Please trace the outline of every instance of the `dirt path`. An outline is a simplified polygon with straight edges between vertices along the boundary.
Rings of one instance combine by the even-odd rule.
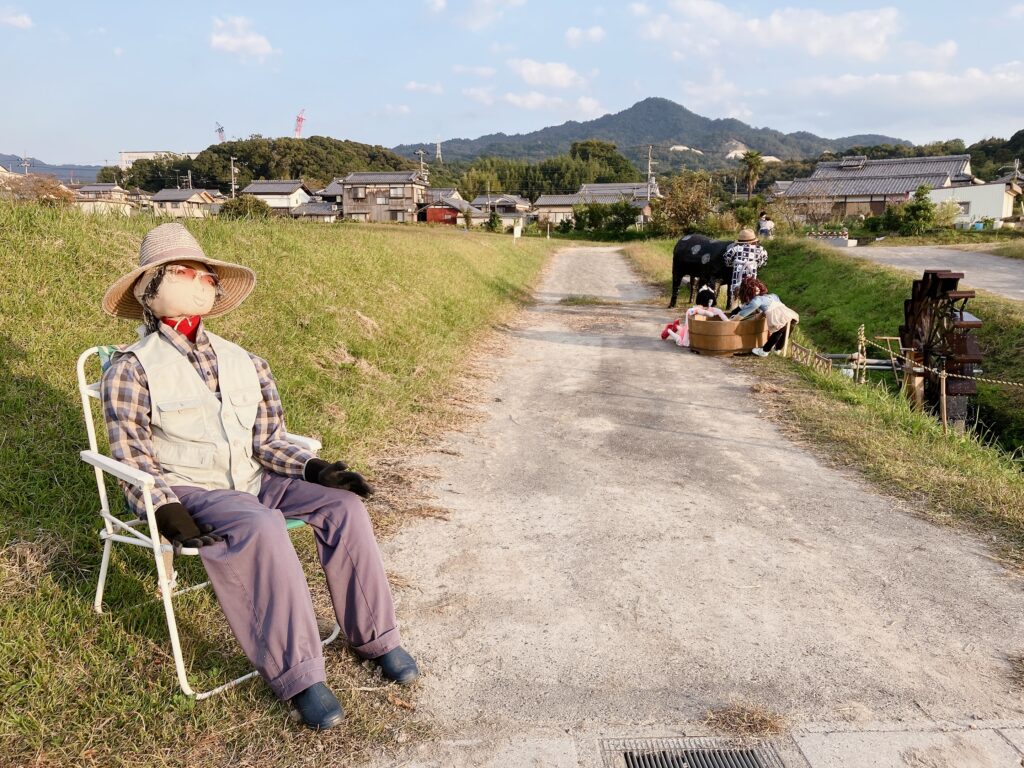
[[[915,273],[920,276],[925,269],[944,268],[964,272],[963,284],[1009,298],[1024,301],[1024,260],[1001,257],[984,252],[959,250],[934,246],[893,246],[894,247],[845,248],[843,252]]]
[[[751,379],[719,360],[689,354],[658,339],[666,311],[642,303],[603,307],[558,305],[561,295],[587,294],[629,302],[646,294],[614,249],[571,249],[558,254],[522,325],[513,330],[509,353],[497,361],[483,421],[422,460],[440,472],[435,492],[452,519],[411,525],[384,547],[388,567],[414,584],[398,596],[403,633],[424,667],[419,713],[436,728],[437,738],[381,765],[603,767],[602,739],[706,735],[705,712],[734,703],[762,707],[790,719],[791,728],[774,742],[788,766],[1017,766],[1024,755],[1024,688],[1012,682],[1008,657],[1023,654],[1024,580],[996,564],[978,539],[924,522],[851,477],[826,467],[780,434],[748,397]]]

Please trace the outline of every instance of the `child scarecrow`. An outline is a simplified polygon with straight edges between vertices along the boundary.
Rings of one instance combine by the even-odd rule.
[[[153,502],[159,532],[176,547],[197,547],[232,632],[252,663],[280,700],[289,701],[307,727],[330,729],[344,720],[343,708],[325,683],[325,666],[316,618],[304,574],[286,530],[286,519],[300,519],[312,528],[339,624],[357,655],[377,662],[385,678],[407,685],[419,675],[415,662],[401,646],[392,596],[368,514],[360,498],[373,492],[363,477],[339,461],[328,463],[286,439],[282,404],[268,362],[205,329],[204,319],[221,316],[241,304],[255,287],[255,274],[250,268],[209,258],[182,224],[171,223],[153,228],[142,241],[139,266],[118,279],[104,295],[103,310],[114,317],[144,320],[143,338],[117,354],[102,378],[103,411],[113,457],[154,476]],[[140,516],[146,516],[141,493],[126,485],[128,502]]]

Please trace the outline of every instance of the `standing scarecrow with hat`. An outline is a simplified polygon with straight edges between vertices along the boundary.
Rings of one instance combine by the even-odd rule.
[[[766,250],[758,244],[758,239],[752,229],[745,228],[740,231],[737,240],[724,252],[724,262],[727,267],[732,267],[729,296],[734,297],[738,296],[740,285],[746,277],[757,277],[757,270],[767,262],[768,255]]]
[[[197,547],[231,629],[251,662],[281,700],[290,701],[305,724],[318,730],[333,727],[345,718],[340,703],[325,684],[325,666],[316,618],[303,572],[286,530],[286,519],[300,519],[312,528],[339,624],[358,656],[376,661],[387,679],[408,685],[419,675],[415,662],[401,646],[392,596],[369,517],[360,498],[373,492],[363,477],[339,461],[329,463],[287,440],[281,401],[268,362],[205,329],[203,319],[223,315],[241,304],[255,286],[255,273],[246,267],[208,258],[192,235],[180,224],[163,224],[151,230],[141,243],[140,266],[117,280],[104,295],[103,309],[112,316],[145,321],[143,338],[117,354],[102,379],[103,410],[113,457],[152,475],[156,482],[152,495],[159,532],[176,547]],[[140,492],[127,485],[127,501],[141,517],[146,515]]]

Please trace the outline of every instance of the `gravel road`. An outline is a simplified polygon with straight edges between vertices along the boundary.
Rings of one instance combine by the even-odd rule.
[[[687,352],[660,340],[659,331],[668,318],[613,248],[575,248],[557,253],[531,307],[509,332],[508,352],[493,360],[494,378],[480,407],[484,418],[421,461],[440,472],[433,491],[452,519],[416,522],[383,546],[387,566],[412,584],[397,595],[403,635],[424,669],[417,713],[434,727],[434,739],[379,761],[381,765],[602,767],[602,739],[707,734],[706,712],[733,704],[761,707],[788,719],[789,729],[774,741],[788,768],[892,766],[1018,766],[1024,753],[1024,687],[1012,681],[1010,658],[1024,654],[1024,579],[996,563],[980,538],[926,522],[849,474],[822,465],[814,456],[782,435],[749,397],[757,363],[741,366]],[[575,306],[556,303],[572,293],[625,302],[619,305]]]

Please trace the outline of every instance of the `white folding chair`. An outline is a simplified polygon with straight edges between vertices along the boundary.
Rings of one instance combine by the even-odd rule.
[[[98,533],[103,549],[94,607],[98,613],[103,613],[102,600],[113,545],[117,543],[151,549],[155,560],[159,589],[165,612],[178,681],[185,694],[202,700],[233,687],[257,675],[255,670],[205,692],[194,691],[189,683],[181,649],[172,598],[177,595],[207,587],[209,581],[181,590],[175,591],[176,578],[172,563],[173,547],[158,534],[152,499],[153,477],[99,452],[92,403],[100,400],[100,379],[90,382],[86,378],[86,365],[94,354],[99,361],[101,374],[108,366],[115,347],[101,346],[88,348],[77,360],[77,377],[90,448],[80,453],[81,459],[94,468],[103,526]],[[122,519],[110,511],[104,478],[104,472],[142,490],[147,519]],[[314,452],[319,451],[321,443],[315,439],[287,433],[287,440]],[[326,646],[340,635],[340,625],[335,621],[332,631],[321,643]],[[301,520],[288,520],[287,529],[292,530],[305,526]],[[181,555],[194,556],[199,554],[196,548],[181,548]]]

